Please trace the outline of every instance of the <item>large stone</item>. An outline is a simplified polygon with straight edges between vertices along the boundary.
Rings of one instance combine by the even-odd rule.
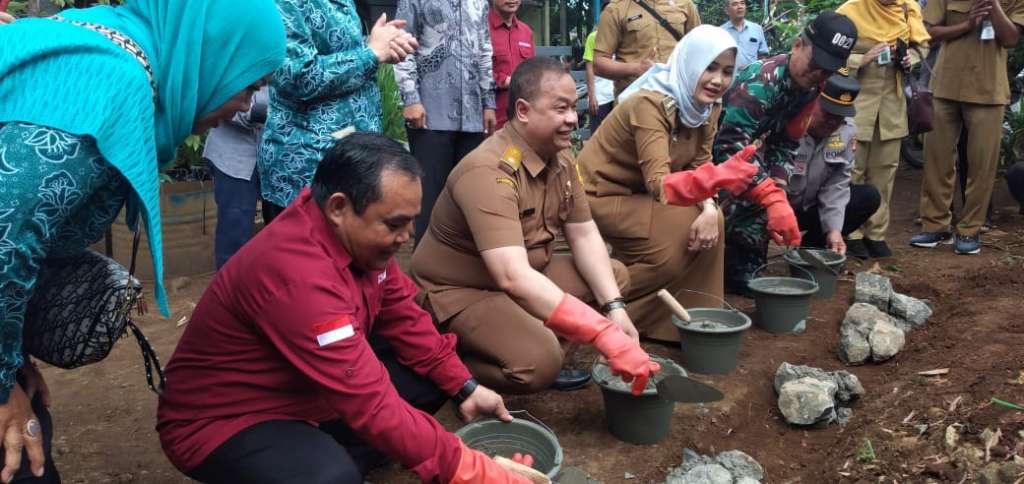
[[[681,472],[681,474],[684,474],[696,466],[704,464],[713,464],[716,462],[713,458],[699,454],[692,449],[686,448],[683,452],[683,459],[681,464],[678,468]]]
[[[785,383],[779,393],[778,406],[787,422],[798,425],[812,425],[820,423],[829,423],[835,420],[836,416],[834,398],[838,388],[833,381],[823,381],[808,377],[804,377]]]
[[[896,355],[903,347],[905,343],[905,336],[903,331],[892,324],[888,322],[878,322],[871,331],[868,340],[871,347],[871,357],[874,362],[881,362],[889,359]]]
[[[844,403],[852,401],[863,395],[865,391],[858,378],[854,375],[844,370],[826,372],[817,368],[801,365],[793,365],[784,361],[777,370],[774,381],[775,392],[780,392],[783,385],[787,382],[806,377],[824,381],[833,382],[837,388],[835,396],[838,401]]]
[[[867,303],[859,302],[854,304],[848,309],[840,328],[840,339],[838,353],[841,360],[848,364],[860,364],[866,362],[871,356],[870,336],[875,326],[881,322],[893,326],[892,318],[876,307]]]
[[[911,329],[915,329],[924,326],[934,311],[926,301],[902,294],[894,293],[890,303],[890,307],[889,311],[892,316],[906,322]],[[900,328],[907,332],[907,328]]]
[[[856,273],[855,280],[855,302],[867,303],[872,305],[883,311],[888,311],[893,292],[891,281],[887,277],[868,272]]]
[[[681,474],[674,471],[667,476],[666,484],[733,484],[733,478],[731,474],[727,469],[720,465],[714,464],[700,464]]]
[[[857,376],[845,370],[840,370],[831,373],[837,382],[838,388],[836,398],[839,402],[848,403],[859,398],[865,394],[865,390]]]
[[[759,481],[764,478],[764,469],[757,461],[747,454],[739,450],[730,450],[719,454],[715,459],[720,465],[728,470],[734,479],[749,478],[755,481]]]

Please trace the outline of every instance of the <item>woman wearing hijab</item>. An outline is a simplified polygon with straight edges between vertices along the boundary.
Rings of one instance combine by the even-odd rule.
[[[885,241],[889,222],[889,205],[896,171],[899,162],[901,140],[908,135],[907,115],[902,83],[902,73],[904,68],[920,61],[919,51],[907,48],[904,58],[897,58],[897,43],[924,48],[930,38],[924,25],[918,3],[912,0],[849,0],[836,11],[848,16],[856,26],[859,35],[848,61],[851,74],[859,80],[861,90],[855,101],[858,149],[852,176],[852,183],[873,185],[880,191],[881,205],[872,217],[858,230],[850,234],[846,253],[863,258],[891,257],[892,253]]]
[[[129,0],[122,6],[63,11],[58,17],[20,20],[0,27],[0,143],[0,321],[0,429],[4,436],[5,463],[0,478],[9,483],[19,466],[22,445],[28,456],[17,477],[38,477],[40,482],[60,482],[55,469],[43,453],[41,441],[52,436],[43,400],[48,400],[40,374],[22,355],[22,331],[27,303],[36,286],[38,269],[45,258],[75,254],[99,239],[124,206],[134,227],[141,213],[153,259],[156,299],[163,315],[169,315],[164,288],[159,200],[159,172],[173,161],[176,147],[191,133],[201,133],[238,111],[247,110],[252,94],[285,59],[285,31],[273,0],[251,0],[242,8],[228,0]]]
[[[734,39],[722,28],[703,25],[690,32],[676,45],[667,64],[656,64],[620,94],[617,105],[578,157],[593,217],[606,241],[613,247],[613,256],[627,265],[631,281],[626,308],[642,336],[663,341],[679,341],[679,336],[669,317],[670,311],[655,295],[662,288],[679,296],[685,307],[718,307],[723,291],[724,246],[720,243],[723,219],[712,197],[722,188],[735,192],[746,187],[757,169],[747,161],[755,149],[749,147],[717,167],[709,161],[721,105],[714,103],[726,92],[732,81],[737,49]],[[683,288],[705,294],[685,292]]]

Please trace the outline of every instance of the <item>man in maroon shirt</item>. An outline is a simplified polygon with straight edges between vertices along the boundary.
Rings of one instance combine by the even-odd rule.
[[[517,66],[525,60],[534,57],[534,47],[532,30],[526,23],[518,21],[516,14],[521,4],[521,0],[493,0],[492,7],[488,16],[493,48],[493,67],[496,89],[496,116],[497,124],[496,129],[500,129],[508,121],[507,110],[511,77]]]
[[[438,334],[428,314],[415,304],[416,287],[400,269],[393,255],[410,237],[413,221],[420,209],[420,167],[412,156],[395,142],[378,135],[359,133],[344,138],[328,151],[314,175],[312,186],[224,265],[205,292],[168,365],[166,390],[160,398],[157,429],[165,452],[175,466],[196,480],[211,483],[361,483],[366,470],[382,462],[382,454],[396,459],[428,483],[522,483],[529,482],[466,446],[428,414],[438,410],[450,395],[466,419],[488,414],[511,421],[500,396],[475,382],[454,352],[455,336]]]

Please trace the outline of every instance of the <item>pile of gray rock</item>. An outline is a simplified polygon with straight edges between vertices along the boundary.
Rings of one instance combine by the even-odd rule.
[[[738,450],[734,450],[723,452],[714,457],[702,455],[690,449],[684,449],[682,465],[672,469],[666,478],[665,484],[759,484],[764,478],[764,469],[757,461],[747,454]]]
[[[777,370],[774,381],[774,387],[778,395],[778,406],[785,420],[791,424],[803,426],[824,426],[835,422],[844,426],[852,415],[852,410],[848,407],[863,395],[865,390],[856,376],[844,370],[829,372],[816,368],[800,365],[794,365],[784,362]]]
[[[925,325],[934,311],[927,301],[895,292],[889,278],[873,273],[863,272],[856,275],[855,302],[848,310],[840,327],[840,340],[838,352],[841,360],[848,364],[861,364],[868,361],[881,362],[893,357],[904,347],[906,332]]]

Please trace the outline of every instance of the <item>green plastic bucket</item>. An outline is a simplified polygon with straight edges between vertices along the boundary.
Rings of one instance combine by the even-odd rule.
[[[813,280],[819,284],[819,290],[814,297],[828,299],[834,295],[838,278],[837,274],[841,272],[846,260],[846,256],[829,250],[821,249],[804,249],[819,257],[833,272],[829,272],[818,269],[803,259],[799,253],[794,250],[784,253],[783,257],[790,266],[790,275],[799,278]]]
[[[534,459],[533,468],[544,473],[553,481],[560,471],[563,459],[563,451],[553,431],[526,411],[510,411],[515,418],[512,422],[505,422],[495,419],[487,419],[471,423],[454,432],[469,447],[492,457],[499,456],[511,458],[514,453],[530,454]],[[530,422],[527,418],[535,420]]]
[[[642,445],[653,444],[663,440],[668,434],[671,427],[672,417],[675,402],[662,399],[657,395],[656,383],[669,374],[686,375],[685,369],[669,359],[652,356],[652,360],[659,363],[662,369],[651,379],[643,392],[635,397],[631,392],[631,385],[624,382],[617,376],[612,375],[606,363],[601,362],[595,363],[592,371],[594,380],[600,387],[604,402],[607,426],[610,433],[619,440],[629,443]]]
[[[732,309],[710,308],[692,308],[687,310],[692,321],[686,322],[672,315],[672,322],[679,331],[683,366],[693,372],[707,374],[725,374],[735,370],[737,363],[737,356],[741,346],[744,333],[751,325],[751,320],[746,314]]]

